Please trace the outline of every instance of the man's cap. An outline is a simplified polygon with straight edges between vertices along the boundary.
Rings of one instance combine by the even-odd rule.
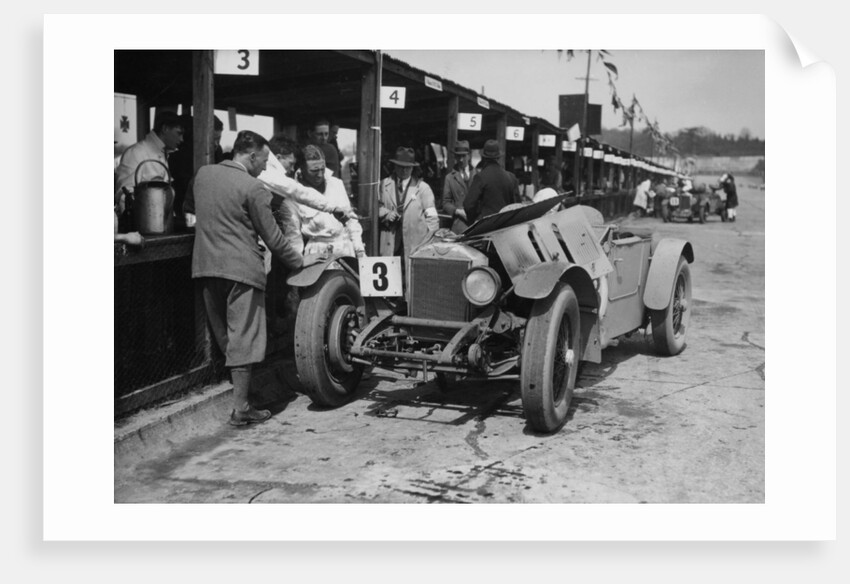
[[[413,148],[405,147],[400,147],[396,149],[395,157],[390,159],[391,162],[399,166],[408,167],[419,166],[415,161],[415,153]]]
[[[457,141],[453,150],[454,154],[470,154],[470,149],[469,143],[466,139]]]
[[[481,154],[482,158],[495,159],[499,159],[502,154],[497,140],[492,139],[486,141],[482,150]]]

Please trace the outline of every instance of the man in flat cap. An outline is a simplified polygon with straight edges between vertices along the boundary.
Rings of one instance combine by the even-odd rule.
[[[516,176],[502,168],[500,161],[502,155],[498,141],[494,140],[487,140],[482,150],[482,160],[478,168],[478,173],[474,176],[464,203],[464,208],[467,218],[467,222],[471,224],[480,218],[496,213],[509,204],[521,202],[519,194],[519,185]]]
[[[469,141],[461,140],[456,143],[453,151],[455,159],[455,164],[453,169],[445,178],[442,196],[442,206],[444,213],[451,215],[453,220],[452,232],[460,234],[467,228],[467,216],[463,206],[470,185],[473,177],[477,172],[471,163]]]

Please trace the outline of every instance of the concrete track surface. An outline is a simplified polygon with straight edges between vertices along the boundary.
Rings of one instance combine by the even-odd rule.
[[[765,287],[764,190],[743,181],[738,220],[732,224],[711,216],[706,224],[681,222],[665,223],[652,217],[619,221],[622,229],[652,230],[656,236],[689,239],[695,249],[693,311],[686,349],[677,357],[656,357],[649,337],[640,332],[604,351],[601,365],[584,365],[566,426],[554,435],[536,435],[525,425],[517,382],[468,383],[442,393],[434,381],[400,377],[377,369],[350,404],[331,410],[316,408],[305,395],[285,389],[295,375],[291,363],[283,363],[269,379],[279,387],[270,422],[245,428],[228,427],[229,392],[221,390],[215,408],[169,417],[159,448],[145,447],[142,439],[116,447],[114,501],[120,503],[763,503],[765,499]]]

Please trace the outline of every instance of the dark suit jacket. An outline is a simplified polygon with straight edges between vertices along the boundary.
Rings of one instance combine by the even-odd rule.
[[[194,212],[196,216],[195,237],[192,261],[192,278],[218,277],[248,284],[261,290],[265,290],[266,278],[264,257],[258,243],[258,235],[275,256],[291,269],[301,267],[303,257],[287,241],[275,222],[271,208],[272,195],[259,180],[250,176],[243,166],[228,159],[218,164],[202,166],[193,180]]]
[[[515,175],[504,170],[496,160],[484,159],[479,167],[478,173],[474,176],[463,205],[467,215],[467,221],[470,225],[479,218],[499,212],[502,208],[511,203],[520,202],[518,181]]]
[[[455,216],[456,209],[463,209],[465,198],[473,178],[477,171],[473,168],[469,168],[469,177],[465,182],[460,171],[456,169],[447,174],[445,178],[442,196],[442,206],[443,212],[453,217],[452,231],[459,234],[463,232],[468,225],[462,218]]]

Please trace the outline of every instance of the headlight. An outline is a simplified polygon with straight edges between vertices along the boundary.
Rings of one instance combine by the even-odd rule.
[[[494,301],[500,292],[501,288],[501,280],[497,273],[491,268],[484,266],[479,266],[471,269],[464,278],[462,285],[463,292],[466,298],[473,304],[480,306],[484,306]]]

